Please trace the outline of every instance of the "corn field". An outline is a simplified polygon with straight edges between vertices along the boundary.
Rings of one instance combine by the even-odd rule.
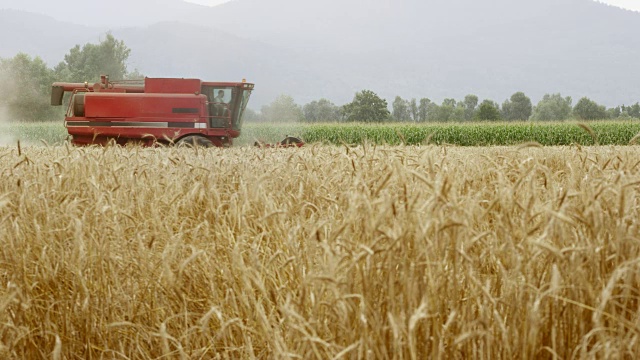
[[[327,146],[316,144],[300,149],[261,149],[250,147],[219,149],[41,146],[0,148],[0,359],[423,359],[428,358],[481,359],[634,358],[640,351],[640,150],[636,147],[539,146],[472,148],[444,146]]]
[[[272,142],[284,134],[297,135],[307,142],[313,143],[361,145],[365,143],[395,145],[424,145],[428,144],[470,146],[494,146],[517,145],[530,142],[536,142],[545,146],[578,145],[628,145],[640,132],[640,122],[634,121],[622,122],[604,121],[585,123],[559,122],[484,123],[448,124],[357,124],[353,123],[335,124],[282,125],[278,124],[250,124],[245,127],[240,143],[248,143],[254,138],[262,138]]]
[[[365,143],[383,145],[424,145],[495,146],[518,145],[531,142],[536,142],[544,146],[581,145],[627,145],[636,140],[636,135],[640,134],[640,121],[596,121],[587,123],[557,122],[490,123],[396,124],[392,123],[380,124],[337,123],[316,124],[280,123],[276,124],[264,123],[250,123],[244,125],[241,136],[233,142],[238,146],[253,145],[255,141],[274,143],[280,141],[287,135],[300,137],[307,143],[319,143],[339,145],[361,145]],[[19,139],[22,143],[55,145],[64,143],[67,138],[66,130],[62,122],[45,122],[47,123],[0,124],[0,129],[4,135],[0,139],[0,143],[15,145]]]

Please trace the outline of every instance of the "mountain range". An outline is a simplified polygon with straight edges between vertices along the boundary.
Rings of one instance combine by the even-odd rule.
[[[523,91],[535,100],[545,94],[558,92],[578,98],[586,96],[609,106],[640,102],[640,76],[635,60],[640,56],[640,14],[588,0],[236,0],[211,8],[175,0],[137,1],[112,0],[104,3],[70,0],[64,5],[37,0],[23,0],[18,10],[0,9],[0,57],[9,57],[20,51],[39,56],[54,66],[73,45],[97,41],[109,30],[131,48],[130,67],[150,76],[198,77],[209,80],[236,80],[245,78],[257,84],[251,105],[255,108],[270,102],[279,94],[290,94],[301,104],[324,97],[338,104],[349,102],[357,90],[370,89],[391,101],[397,94],[406,98],[428,97],[438,102],[445,98],[461,98],[470,93],[501,102],[517,91]]]

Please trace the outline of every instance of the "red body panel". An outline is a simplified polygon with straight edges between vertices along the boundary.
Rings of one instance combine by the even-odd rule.
[[[195,94],[201,92],[202,81],[198,79],[173,79],[169,78],[165,79],[159,78],[148,78],[145,82],[145,93],[150,93]]]
[[[85,95],[85,117],[90,118],[133,118],[150,118],[183,119],[196,120],[202,116],[206,116],[206,96],[202,95],[160,94],[136,94],[102,93],[89,93]],[[173,109],[195,109],[198,111],[193,113],[178,112],[174,113]]]

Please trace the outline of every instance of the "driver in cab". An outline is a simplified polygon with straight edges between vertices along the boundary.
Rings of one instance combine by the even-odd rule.
[[[213,101],[217,114],[215,115],[219,116],[223,116],[225,115],[226,105],[225,107],[226,104],[224,100],[224,92],[223,90],[219,90],[216,97],[213,100]]]

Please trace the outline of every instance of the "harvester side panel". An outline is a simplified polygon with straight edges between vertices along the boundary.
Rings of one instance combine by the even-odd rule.
[[[200,79],[182,79],[160,78],[145,78],[145,93],[155,93],[188,94],[200,94],[202,83]]]
[[[182,121],[188,120],[193,122],[206,114],[206,97],[202,95],[198,96],[192,95],[170,94],[128,94],[106,93],[87,93],[84,100],[85,114],[84,116],[89,119],[112,118],[134,119],[139,118],[151,118],[179,120]]]

